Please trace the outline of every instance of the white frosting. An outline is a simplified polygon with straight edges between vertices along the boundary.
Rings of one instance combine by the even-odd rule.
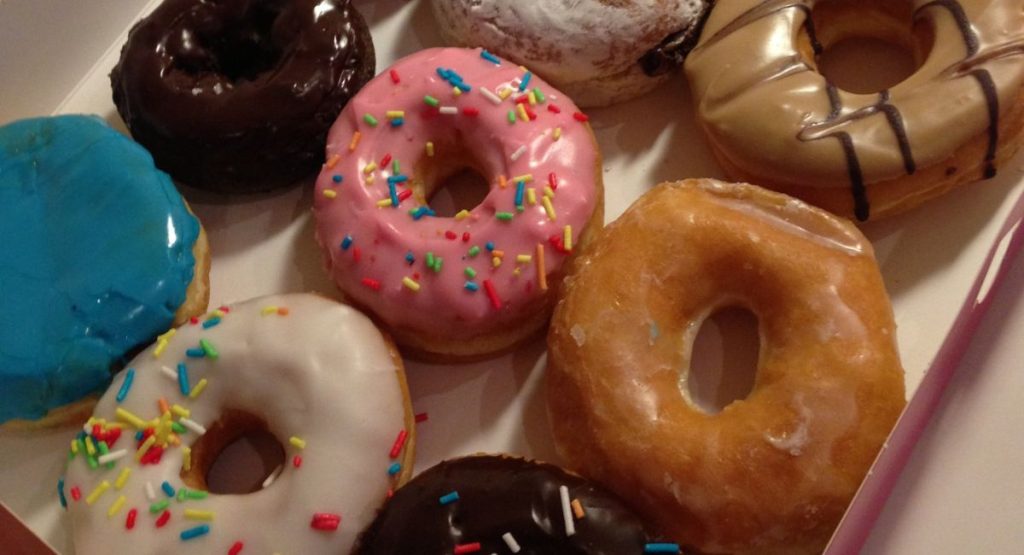
[[[96,407],[96,417],[114,421],[118,406],[146,420],[159,415],[158,398],[191,410],[190,419],[207,428],[227,409],[239,409],[264,418],[286,453],[285,465],[265,489],[246,495],[211,495],[201,500],[170,500],[170,521],[161,529],[154,526],[159,514],[150,514],[145,484],[153,484],[157,501],[169,499],[159,486],[167,480],[176,490],[184,486],[179,476],[184,451],[170,445],[158,464],[141,465],[135,461],[134,427],[127,425],[113,448],[130,451],[110,469],[90,470],[82,454],[69,462],[65,487],[77,553],[226,553],[237,540],[243,542],[243,553],[348,553],[359,532],[371,521],[393,482],[388,473],[391,447],[406,421],[407,409],[395,364],[379,330],[357,310],[314,295],[297,294],[265,297],[238,304],[214,328],[185,324],[168,342],[159,359],[154,356],[155,345],[142,352],[128,367],[135,369],[133,384],[121,404],[115,400],[127,372],[120,373]],[[208,385],[194,400],[182,395],[177,384],[160,367],[176,368],[179,362],[186,362],[191,386],[206,378]],[[312,529],[313,513],[341,514],[341,524],[334,532]],[[198,347],[204,338],[219,352],[218,358],[189,358],[185,350]],[[187,541],[180,539],[180,532],[202,524],[210,525],[209,534]],[[185,519],[185,508],[215,513],[212,522]],[[104,479],[112,486],[90,506],[85,499]],[[113,487],[123,467],[131,467],[131,475],[121,491]],[[125,530],[126,516],[132,507],[138,510],[134,530]],[[106,514],[121,494],[127,500],[112,518]],[[195,443],[198,436],[192,431],[181,435],[183,445]],[[288,442],[293,435],[306,441],[302,450]],[[263,309],[272,306],[287,308],[287,315]],[[80,487],[81,500],[73,501],[70,489]],[[302,456],[301,467],[292,466],[294,455]]]

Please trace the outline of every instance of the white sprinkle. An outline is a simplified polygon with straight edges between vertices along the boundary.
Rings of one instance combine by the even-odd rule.
[[[92,433],[92,422],[87,421],[87,422],[83,424],[83,429],[87,435]]]
[[[458,113],[457,107],[453,106],[443,106],[439,108],[439,113],[449,115],[454,115]]]
[[[185,427],[199,435],[204,435],[207,431],[205,427],[190,419],[186,418],[182,418],[178,421]]]
[[[160,371],[167,377],[177,383],[178,375],[177,371],[166,366],[161,366]]]
[[[127,449],[119,449],[100,456],[97,458],[98,464],[104,464],[118,460],[122,458],[127,455]]]
[[[478,90],[491,102],[496,105],[500,105],[502,101],[501,98],[485,87],[478,87]]]
[[[150,481],[145,482],[145,490],[147,498],[151,501],[156,501],[156,496],[155,491]]]
[[[526,149],[526,145],[521,145],[517,150],[512,153],[510,157],[512,161],[515,161],[525,153]]]
[[[518,553],[521,549],[520,545],[516,541],[510,532],[507,532],[502,535],[502,538],[512,553]]]
[[[568,489],[566,486],[562,485],[559,489],[564,522],[565,522],[566,534],[567,536],[571,536],[575,534],[575,526],[571,510]]]
[[[270,486],[276,479],[280,475],[283,470],[283,465],[277,467],[274,472],[273,472],[266,478],[262,484],[262,488],[266,488]]]

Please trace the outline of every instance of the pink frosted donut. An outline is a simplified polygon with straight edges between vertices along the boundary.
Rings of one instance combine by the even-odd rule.
[[[345,108],[329,132],[325,165],[316,183],[314,207],[317,239],[323,250],[329,273],[346,296],[375,315],[408,351],[435,359],[467,359],[508,349],[546,324],[557,288],[571,254],[588,239],[587,228],[603,221],[603,192],[598,148],[586,118],[569,99],[524,69],[480,49],[428,49],[405,58],[371,81]],[[439,215],[428,205],[432,194],[451,175],[468,167],[486,178],[491,187],[480,205],[447,218]]]

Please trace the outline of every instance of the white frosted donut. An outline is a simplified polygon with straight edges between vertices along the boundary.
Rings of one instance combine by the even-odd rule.
[[[604,106],[639,96],[665,80],[679,65],[696,40],[710,3],[703,0],[612,1],[606,0],[570,0],[523,2],[512,0],[432,0],[432,4],[439,30],[447,43],[458,46],[481,47],[529,67],[572,98],[581,107]]]
[[[96,407],[95,415],[72,443],[72,457],[59,489],[70,515],[76,553],[177,553],[185,548],[197,553],[347,553],[360,530],[369,523],[390,490],[411,475],[412,418],[401,361],[389,340],[366,317],[352,308],[309,293],[263,297],[225,308],[164,335],[117,376]],[[273,480],[254,493],[221,495],[201,491],[209,465],[223,447],[245,432],[260,428],[260,422],[284,447],[284,462]],[[136,437],[139,430],[156,430],[140,440]],[[231,429],[244,422],[246,430]]]

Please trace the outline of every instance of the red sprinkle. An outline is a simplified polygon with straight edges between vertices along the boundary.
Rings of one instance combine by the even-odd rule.
[[[226,306],[223,305],[219,307],[219,310],[225,313],[225,314],[230,313],[230,308]]]
[[[552,104],[547,104],[547,108],[549,111],[557,114],[561,112],[561,111],[556,105]]]
[[[455,240],[459,237],[458,236],[455,232],[450,230],[445,230],[445,235],[446,239],[451,240]]]
[[[523,104],[527,103],[529,99],[528,95],[524,94],[515,99],[514,102],[516,104]]]
[[[238,555],[242,550],[244,546],[241,541],[236,541],[231,547],[228,552],[228,555]]]
[[[465,107],[463,110],[463,114],[467,116],[474,117],[478,115],[479,115],[479,110],[477,108],[473,107]]]
[[[358,263],[361,259],[361,249],[357,246],[353,248],[353,259],[355,263]]]
[[[558,184],[558,180],[556,174],[552,171],[548,176],[548,182],[552,189],[553,190],[557,190]]]
[[[455,545],[453,552],[455,555],[478,552],[481,550],[481,545],[478,541],[473,543]]]
[[[462,235],[462,241],[467,243],[470,241],[471,237],[470,233],[465,231]]]
[[[279,315],[284,316],[290,315],[289,314],[289,309],[286,307],[282,307],[277,310]]]
[[[530,105],[524,105],[524,111],[525,111],[527,115],[529,120],[536,120],[538,116],[537,115],[529,106]]]
[[[396,70],[392,69],[389,72],[391,78],[393,82],[393,83],[397,84],[400,83],[400,79],[399,75]]]
[[[392,159],[392,155],[388,152],[381,160],[379,164],[380,167],[384,167],[388,165]]]
[[[102,440],[103,433],[100,424],[93,424],[92,429],[92,434],[91,434],[94,438],[98,440]]]
[[[133,507],[128,513],[126,518],[125,527],[126,529],[130,530],[134,528],[138,511]]]
[[[311,527],[318,530],[329,531],[333,531],[337,529],[341,522],[341,515],[329,513],[314,513],[311,523]]]
[[[564,245],[563,239],[561,235],[556,234],[549,237],[549,241],[557,252],[564,254],[568,254],[569,252]]]
[[[70,493],[74,501],[79,501],[81,498],[81,492],[79,488],[79,487],[76,486],[71,488]]]
[[[301,456],[297,455],[295,455],[292,462],[294,467],[297,468],[301,467],[302,461],[302,460]]]
[[[578,121],[583,122],[589,121],[589,117],[586,115],[580,112],[576,112],[574,113],[573,114],[573,118]]]
[[[501,309],[502,305],[502,302],[496,291],[496,290],[493,284],[489,279],[485,279],[483,282],[487,295],[492,305],[496,309]]]
[[[390,458],[393,459],[397,458],[401,451],[407,438],[407,432],[404,428],[398,434],[389,454]]]
[[[429,417],[428,413],[424,412],[423,413],[419,413],[415,415],[415,422],[418,423],[426,422],[429,418]]]
[[[413,193],[411,189],[404,189],[398,194],[398,198],[400,202],[407,199],[412,196]]]
[[[192,316],[189,320],[192,325],[197,325],[199,322],[199,318],[196,316]]]
[[[170,518],[171,514],[169,510],[165,510],[157,520],[155,524],[157,528],[161,528],[166,525]]]
[[[374,290],[375,291],[379,291],[381,287],[380,281],[375,279],[369,278],[362,278],[361,283],[366,286]]]

